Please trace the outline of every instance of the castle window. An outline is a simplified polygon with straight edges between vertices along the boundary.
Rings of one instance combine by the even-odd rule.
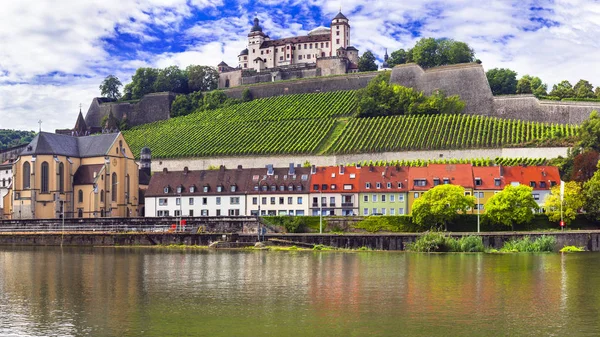
[[[289,50],[290,48],[289,44],[288,46],[285,47]]]
[[[309,55],[306,56],[307,59],[310,59],[311,57],[310,53]]]
[[[339,30],[340,27],[339,26],[335,26],[337,27],[335,28]],[[338,22],[337,19],[336,22]]]
[[[25,162],[23,165],[23,189],[27,189],[30,188],[31,167],[29,162]]]
[[[262,51],[261,49],[261,55],[265,54],[264,53],[263,49]]]
[[[301,49],[302,45],[298,45],[298,49],[301,50],[302,48]]]
[[[49,166],[47,162],[43,162],[41,165],[41,188],[40,192],[43,193],[48,193],[49,191]]]
[[[225,87],[227,87],[227,89],[230,85],[230,80],[228,79],[226,79],[225,83]]]
[[[323,42],[322,44],[321,42],[320,47],[323,48],[324,46]]]
[[[325,53],[323,51],[321,54],[321,57],[325,57]]]
[[[298,60],[302,60],[302,55],[298,55]]]
[[[340,42],[340,40],[338,39],[336,39],[336,44],[339,44]]]
[[[281,62],[283,60],[283,56],[280,56],[279,59]]]
[[[252,52],[255,53],[255,49],[252,49]]]
[[[336,34],[338,37],[340,32],[338,31],[337,31]]]
[[[247,56],[244,56],[244,61],[248,60],[247,59]]]
[[[312,42],[310,45],[309,43],[309,48],[312,49],[313,47]]]
[[[288,54],[287,53],[286,58],[290,58],[290,55]]]
[[[307,44],[304,44],[304,48],[307,49]]]
[[[325,44],[327,49],[329,47],[329,43],[327,42]]]
[[[244,68],[247,68],[247,63],[244,63]]]

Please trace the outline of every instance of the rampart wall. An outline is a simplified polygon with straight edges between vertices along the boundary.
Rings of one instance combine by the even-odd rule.
[[[539,100],[532,95],[511,95],[509,96],[499,96],[494,98],[494,116],[510,119],[517,119],[567,124],[580,124],[589,117],[591,111],[595,110],[600,111],[600,102],[566,101],[561,101]]]
[[[120,120],[126,115],[130,127],[134,126],[149,123],[160,120],[164,120],[169,118],[171,105],[175,98],[175,94],[171,92],[163,92],[159,93],[154,93],[146,95],[140,100],[134,103],[126,102],[103,102],[101,98],[94,98],[85,117],[85,121],[88,127],[101,127],[100,123],[103,117],[108,115],[111,111],[114,117]]]

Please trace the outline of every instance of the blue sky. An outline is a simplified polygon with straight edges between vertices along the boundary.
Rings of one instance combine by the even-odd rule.
[[[99,95],[98,84],[109,74],[117,75],[124,84],[129,82],[135,69],[142,66],[163,67],[174,65],[184,67],[190,64],[215,65],[223,60],[235,66],[237,53],[245,47],[252,20],[257,13],[265,32],[274,38],[302,35],[319,26],[327,26],[340,7],[352,26],[351,43],[362,52],[370,49],[381,61],[385,49],[411,48],[420,37],[451,38],[469,43],[483,63],[484,68],[507,67],[517,71],[519,75],[529,74],[539,76],[550,86],[565,78],[573,83],[582,78],[600,86],[600,70],[597,53],[600,42],[600,2],[591,0],[507,1],[435,0],[394,1],[262,0],[257,1],[239,0],[22,0],[3,3],[0,13],[0,128],[37,129],[39,119],[45,131],[74,126],[80,102],[85,113],[93,97]]]

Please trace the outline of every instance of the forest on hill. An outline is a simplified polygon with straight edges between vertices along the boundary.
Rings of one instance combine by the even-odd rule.
[[[0,129],[0,151],[11,147],[29,143],[35,136],[37,134],[33,131],[25,131],[4,129]]]

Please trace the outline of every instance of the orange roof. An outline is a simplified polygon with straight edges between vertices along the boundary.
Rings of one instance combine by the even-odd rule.
[[[509,167],[504,167],[504,176],[506,184],[517,183],[533,187],[534,190],[549,190],[554,185],[560,184],[560,175],[557,167],[553,166],[529,166],[525,167],[519,166],[513,166]]]
[[[431,164],[426,167],[411,167],[409,171],[409,190],[421,190],[425,191],[434,187],[434,180],[439,178],[439,184],[444,184],[444,180],[447,180],[450,184],[463,186],[465,188],[473,188],[474,186],[472,166],[471,164]],[[426,180],[425,186],[415,186],[415,180]]]
[[[359,185],[359,175],[364,168],[359,169],[353,166],[340,166],[316,167],[316,173],[311,175],[310,188],[310,192],[319,192],[322,190],[323,193],[357,193]],[[326,185],[326,189],[322,189],[322,185]],[[332,190],[332,185],[335,185],[335,189]],[[319,189],[314,189],[316,184]]]
[[[384,191],[392,189],[395,191],[399,191],[404,192],[408,191],[408,177],[409,167],[391,166],[365,166],[360,169],[361,171],[359,182],[359,192],[372,192],[377,190],[377,183],[380,183],[380,190]],[[366,188],[366,183],[370,183],[370,188]],[[390,183],[390,189],[388,189],[388,183]]]
[[[500,166],[490,166],[488,167],[473,167],[472,170],[473,170],[474,188],[478,190],[502,190],[505,185],[505,180],[502,175]],[[500,179],[500,185],[496,185],[496,179]],[[482,183],[479,185],[477,185],[477,181],[478,177]]]

